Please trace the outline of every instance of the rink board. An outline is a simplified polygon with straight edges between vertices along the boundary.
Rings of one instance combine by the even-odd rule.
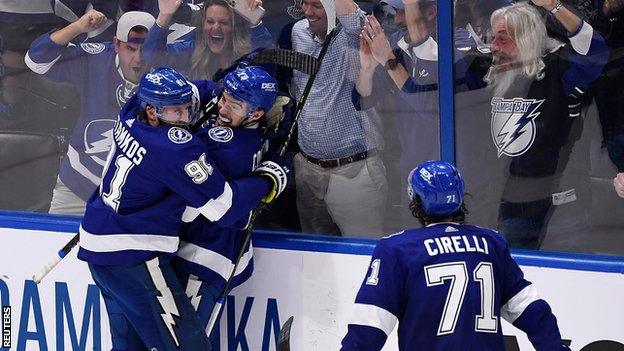
[[[254,235],[255,271],[253,277],[229,297],[220,324],[221,350],[275,350],[279,326],[291,315],[295,317],[291,335],[291,350],[337,350],[345,333],[351,305],[368,266],[374,242],[366,239],[345,239],[263,232]],[[71,237],[78,226],[78,219],[67,217],[38,216],[4,212],[0,214],[0,297],[3,315],[3,341],[0,350],[5,350],[9,339],[13,350],[110,350],[110,340],[106,312],[98,290],[93,283],[85,263],[76,259],[75,250],[38,286],[29,278]],[[528,278],[536,284],[540,293],[551,305],[558,319],[564,339],[570,340],[573,350],[594,351],[624,351],[624,258],[521,251],[513,253]],[[523,334],[504,322],[503,331],[512,350],[533,350]],[[384,350],[396,350],[396,336],[392,335]]]

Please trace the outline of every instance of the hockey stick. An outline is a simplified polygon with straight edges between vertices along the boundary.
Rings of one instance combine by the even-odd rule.
[[[283,49],[264,49],[251,59],[250,63],[253,65],[266,64],[275,64],[301,72],[311,76],[319,69],[320,64],[320,60],[310,55],[295,51]]]
[[[58,252],[41,270],[34,274],[32,278],[35,283],[39,284],[42,280],[51,270],[55,268],[62,259],[78,244],[79,240],[79,234],[75,234],[73,238],[62,248]]]
[[[228,293],[228,289],[235,275],[239,263],[244,253],[245,248],[249,243],[255,220],[259,213],[266,209],[266,204],[261,202],[251,215],[248,225],[245,230],[241,247],[237,256],[236,260],[224,287],[212,310],[206,330],[207,335],[210,335],[215,325],[221,309],[224,303]],[[319,69],[323,58],[336,31],[332,30],[327,36],[322,48],[317,59],[319,63],[316,67],[316,70],[312,72],[306,83],[305,87],[299,102],[297,103],[297,107],[292,125],[286,138],[279,150],[279,156],[283,156],[292,138],[296,125]]]
[[[280,330],[279,336],[278,339],[278,344],[277,351],[290,351],[290,332],[292,325],[294,317],[292,315],[284,324]]]

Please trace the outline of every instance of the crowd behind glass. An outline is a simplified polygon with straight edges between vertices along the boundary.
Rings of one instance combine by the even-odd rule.
[[[405,191],[407,172],[422,161],[440,158],[438,87],[437,5],[435,0],[376,0],[356,2],[362,12],[342,8],[342,3],[316,0],[286,0],[246,1],[250,10],[261,4],[266,11],[261,23],[253,25],[221,1],[120,0],[93,2],[93,10],[78,1],[52,9],[46,0],[34,12],[19,8],[21,4],[0,6],[1,63],[0,68],[0,209],[80,215],[90,193],[95,189],[110,146],[116,112],[134,92],[140,75],[151,67],[171,66],[192,79],[212,79],[238,58],[256,49],[278,47],[318,56],[326,40],[332,40],[298,122],[298,133],[288,149],[296,173],[287,193],[256,224],[260,228],[344,236],[363,236],[377,238],[418,224],[411,215]],[[592,66],[600,69],[585,87],[573,86],[564,99],[569,111],[568,120],[546,122],[546,116],[532,116],[530,111],[540,100],[505,99],[510,88],[523,96],[522,82],[516,81],[502,93],[495,91],[491,52],[505,46],[496,35],[496,10],[516,2],[505,0],[454,0],[455,156],[467,185],[468,223],[500,229],[515,247],[624,255],[624,241],[618,237],[624,225],[624,202],[613,188],[613,178],[624,169],[624,101],[622,0],[566,0],[562,4],[586,22],[574,34],[545,10],[537,7],[550,37],[565,45],[591,25],[609,49],[580,63],[582,76]],[[308,76],[302,72],[277,69],[282,92],[300,99]],[[565,138],[558,144],[538,141],[535,132],[547,129],[548,139]]]

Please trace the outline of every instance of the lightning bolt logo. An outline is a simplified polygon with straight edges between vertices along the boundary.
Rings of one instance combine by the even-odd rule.
[[[157,257],[146,262],[146,266],[154,284],[160,295],[156,297],[162,309],[162,313],[160,313],[161,318],[169,332],[177,348],[180,346],[179,341],[174,328],[176,324],[174,317],[179,317],[180,315],[171,291],[167,284],[163,274],[159,266],[159,259]]]
[[[107,131],[98,135],[102,136],[102,139],[90,143],[90,147],[86,151],[87,154],[94,154],[104,152],[108,152],[112,144],[112,130],[111,131]]]
[[[115,120],[109,119],[94,119],[87,124],[83,136],[83,140],[85,152],[94,162],[102,166],[104,166],[107,155],[111,147],[113,140],[113,131]]]
[[[193,307],[197,311],[202,298],[202,293],[201,295],[200,290],[202,283],[197,276],[190,275],[187,283],[186,290],[186,294],[189,298]]]
[[[518,98],[514,99],[508,99],[494,98],[492,101],[492,117],[491,130],[493,139],[498,151],[498,157],[504,154],[512,157],[521,155],[530,149],[535,139],[535,120],[540,114],[539,108],[545,100],[525,99]]]

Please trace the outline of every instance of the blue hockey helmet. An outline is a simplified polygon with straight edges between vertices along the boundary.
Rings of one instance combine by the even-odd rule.
[[[434,216],[441,216],[450,215],[458,211],[463,203],[464,189],[464,183],[458,171],[452,164],[442,161],[427,161],[419,165],[411,171],[408,177],[408,196],[412,199],[417,195],[420,197],[424,211],[428,214]]]
[[[251,111],[261,108],[266,112],[270,110],[274,103],[277,96],[277,80],[260,67],[254,66],[243,67],[236,69],[226,75],[223,82],[224,88],[228,93],[238,100],[244,101],[248,103]]]
[[[157,111],[157,115],[161,118],[160,113],[163,107],[168,106],[181,105],[191,103],[191,107],[189,113],[189,124],[193,123],[198,114],[192,112],[195,106],[193,86],[183,75],[172,69],[167,67],[161,67],[145,74],[141,79],[137,94],[143,108],[145,108],[149,105],[153,106]]]

